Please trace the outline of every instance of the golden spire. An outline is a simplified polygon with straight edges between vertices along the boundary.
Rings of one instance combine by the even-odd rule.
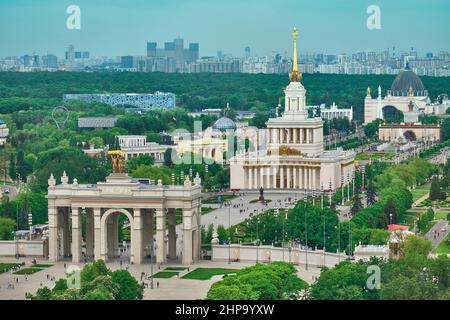
[[[296,28],[294,27],[292,34],[293,40],[294,49],[293,56],[293,60],[292,71],[289,75],[290,81],[293,82],[300,82],[301,78],[301,74],[298,70],[297,51],[297,42],[298,32]]]

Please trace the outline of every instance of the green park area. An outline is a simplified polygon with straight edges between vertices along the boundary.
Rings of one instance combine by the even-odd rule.
[[[18,265],[17,263],[0,263],[0,274],[3,273],[7,272],[14,267]]]
[[[214,196],[202,201],[202,203],[207,204],[218,204],[218,198]],[[228,201],[234,199],[238,197],[237,195],[222,195],[221,198],[221,202]]]
[[[23,268],[13,273],[16,275],[28,275],[33,274],[40,271],[44,270],[44,268],[28,267],[27,268]]]
[[[179,274],[179,272],[173,271],[161,271],[153,275],[153,278],[170,278],[174,277]]]
[[[447,220],[447,218],[450,213],[450,211],[439,211],[435,213],[435,219],[438,220]]]
[[[411,190],[412,195],[413,197],[413,201],[416,201],[425,195],[429,193],[430,188],[429,185],[421,185],[423,186],[419,186],[414,189]]]
[[[450,254],[450,234],[448,234],[446,238],[442,240],[440,244],[434,249],[434,252],[437,254]]]
[[[201,214],[203,215],[211,212],[215,210],[214,208],[208,207],[202,207],[201,210]]]
[[[204,280],[208,280],[212,278],[213,276],[220,275],[232,274],[236,273],[239,269],[216,268],[198,268],[183,276],[182,279]]]
[[[388,160],[392,159],[395,155],[394,153],[390,152],[361,152],[356,155],[355,160]]]

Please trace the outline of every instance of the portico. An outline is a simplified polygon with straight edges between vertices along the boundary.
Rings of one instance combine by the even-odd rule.
[[[49,259],[54,262],[70,256],[73,262],[81,262],[84,258],[109,260],[119,257],[119,216],[123,214],[129,223],[131,240],[130,263],[141,264],[148,256],[156,257],[156,263],[164,263],[169,259],[174,260],[180,254],[182,264],[190,264],[200,257],[201,180],[198,176],[191,181],[188,176],[182,185],[163,185],[161,180],[154,186],[129,177],[123,173],[114,173],[108,176],[105,182],[94,184],[79,184],[75,178],[71,185],[65,172],[61,178],[61,184],[57,184],[53,174],[48,181],[49,251]],[[182,222],[180,235],[176,234],[177,213]],[[183,238],[177,251],[177,236]],[[83,238],[82,228],[86,230]]]

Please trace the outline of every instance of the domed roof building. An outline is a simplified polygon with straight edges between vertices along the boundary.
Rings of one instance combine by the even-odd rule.
[[[427,96],[428,93],[419,77],[412,71],[408,69],[400,72],[393,82],[389,93],[393,96],[407,96],[412,94],[412,96]]]
[[[404,70],[399,73],[394,80],[390,88],[385,96],[382,95],[382,88],[378,85],[378,97],[372,97],[370,87],[368,87],[366,96],[364,102],[364,123],[369,123],[377,119],[402,119],[402,113],[409,112],[409,106],[411,102],[415,106],[415,110],[421,114],[429,114],[437,115],[445,113],[445,107],[441,104],[432,103],[428,95],[428,93],[419,77],[407,66]]]
[[[236,130],[236,125],[234,121],[229,118],[224,116],[217,120],[213,125],[213,129],[219,130],[221,131],[232,130]]]

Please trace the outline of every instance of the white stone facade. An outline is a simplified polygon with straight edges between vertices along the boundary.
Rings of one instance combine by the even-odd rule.
[[[267,121],[266,141],[267,145],[259,151],[240,154],[230,159],[230,188],[236,190],[255,190],[261,187],[268,189],[326,190],[334,190],[342,185],[342,177],[347,184],[354,176],[354,152],[340,149],[331,151],[324,151],[323,140],[323,122],[320,117],[308,118],[305,101],[306,90],[300,82],[291,82],[285,91],[285,111],[281,117],[272,118]]]
[[[331,120],[337,118],[348,118],[350,122],[353,120],[353,108],[338,108],[338,107],[334,102],[330,108],[320,107],[321,118],[325,120]]]
[[[200,258],[201,195],[200,177],[196,177],[193,182],[187,179],[182,186],[174,185],[163,185],[159,180],[157,185],[143,184],[134,179],[129,178],[126,174],[112,174],[103,182],[92,185],[79,184],[75,178],[72,184],[68,184],[69,178],[64,174],[61,179],[61,184],[57,185],[53,176],[49,178],[48,199],[49,241],[49,260],[57,261],[70,256],[73,262],[82,262],[83,254],[88,258],[101,259],[105,260],[117,258],[119,250],[118,235],[118,220],[119,214],[124,214],[129,220],[131,232],[131,248],[130,261],[135,264],[142,264],[145,258],[151,255],[155,257],[157,263],[164,263],[169,259],[177,259],[177,238],[175,220],[175,209],[182,209],[182,218],[181,235],[182,239],[181,250],[182,263],[187,265]],[[82,239],[82,233],[83,223],[85,223],[86,233],[85,239]],[[84,241],[86,249],[82,254],[82,245]]]
[[[142,135],[121,135],[117,137],[121,149],[125,154],[125,159],[128,160],[132,158],[144,155],[148,155],[152,156],[155,160],[155,164],[162,164],[164,161],[164,155],[165,151],[169,148],[173,148],[175,146],[165,145],[160,145],[154,142],[146,142],[146,136]]]

